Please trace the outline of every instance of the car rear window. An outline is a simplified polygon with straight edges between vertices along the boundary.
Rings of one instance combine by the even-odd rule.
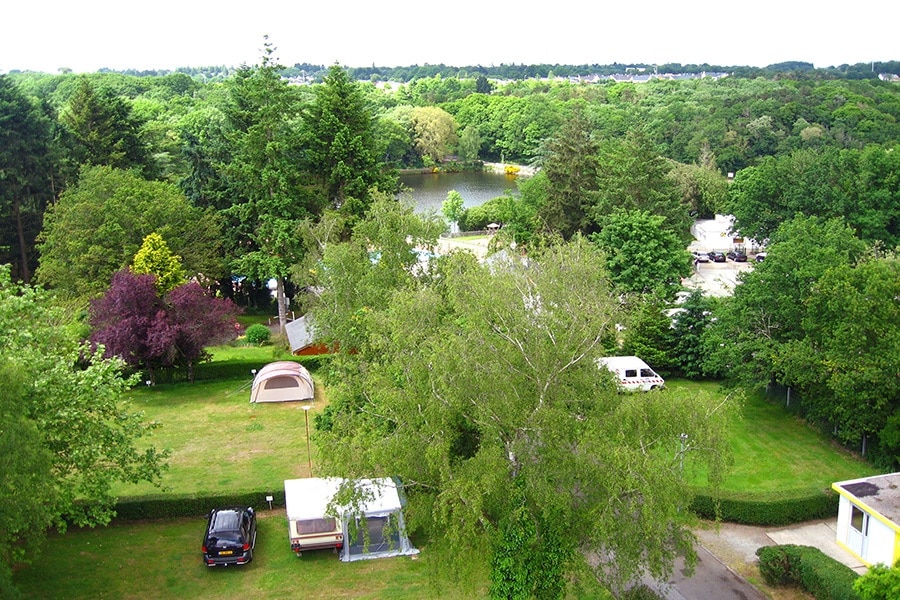
[[[332,532],[336,530],[336,521],[332,518],[326,518],[322,519],[310,519],[297,521],[297,530],[300,535],[319,534]]]
[[[240,527],[240,514],[233,511],[222,511],[217,512],[210,526],[210,534],[216,533],[218,538],[224,537],[224,534],[229,533],[236,535]]]

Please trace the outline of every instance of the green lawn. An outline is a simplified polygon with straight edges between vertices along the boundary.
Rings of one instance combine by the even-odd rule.
[[[208,569],[201,563],[199,548],[205,519],[201,517],[164,522],[126,523],[90,530],[75,530],[51,537],[38,564],[17,572],[15,579],[28,598],[214,598],[228,596],[265,597],[362,598],[485,597],[488,583],[486,568],[478,559],[441,555],[442,550],[421,545],[422,554],[416,559],[405,557],[344,564],[329,552],[310,553],[298,560],[288,549],[286,522],[282,508],[271,511],[261,512],[258,552],[254,562],[244,568]],[[295,403],[249,404],[251,375],[247,379],[140,387],[128,395],[133,407],[162,424],[150,442],[171,450],[170,469],[164,474],[165,493],[245,491],[280,488],[284,479],[309,475],[304,411]],[[826,488],[834,481],[872,474],[875,470],[781,409],[759,397],[751,397],[744,403],[742,417],[735,419],[731,441],[736,463],[724,486],[728,491],[765,491]],[[222,347],[215,350],[216,360],[273,360],[273,348]],[[663,394],[721,393],[717,384],[671,380]],[[581,599],[606,597],[594,584],[571,589],[569,596]],[[115,491],[121,496],[160,492],[150,485],[122,486]],[[317,379],[316,403],[309,420],[326,405],[327,400]],[[436,564],[453,564],[457,581],[437,574]],[[315,449],[313,445],[313,471],[315,475]]]
[[[880,472],[858,457],[840,447],[801,420],[785,411],[781,406],[768,402],[760,393],[746,396],[741,408],[741,414],[732,422],[730,442],[735,463],[723,484],[723,490],[738,492],[765,492],[819,489],[828,489],[833,482],[871,475]],[[714,392],[718,384],[674,380],[667,382],[667,393],[695,393],[701,390]],[[705,473],[701,470],[693,474],[697,485],[705,484]]]
[[[170,451],[169,468],[162,477],[165,492],[186,493],[209,491],[248,491],[280,488],[284,479],[309,476],[305,412],[299,403],[276,403],[254,404],[249,403],[251,378],[249,374],[246,380],[166,385],[135,389],[129,396],[133,409],[144,411],[146,419],[158,421],[161,425],[146,442]],[[118,496],[130,496],[161,492],[150,484],[122,484],[114,490]],[[310,431],[314,429],[314,417],[325,405],[320,384],[316,391],[316,401],[309,415]]]
[[[424,547],[418,557],[399,557],[343,563],[329,550],[308,552],[298,559],[290,550],[287,535],[287,522],[282,510],[260,512],[257,545],[253,561],[247,565],[223,568],[208,568],[201,561],[200,547],[206,517],[162,522],[121,524],[97,529],[71,530],[64,535],[51,535],[37,566],[18,571],[14,579],[26,598],[108,599],[265,598],[372,598],[413,599],[438,597],[452,599],[486,597],[487,576],[485,572],[461,572],[457,578],[433,577],[435,563],[441,556]]]

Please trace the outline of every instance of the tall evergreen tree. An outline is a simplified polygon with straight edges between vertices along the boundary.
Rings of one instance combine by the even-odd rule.
[[[52,199],[53,164],[52,153],[52,124],[45,114],[19,90],[8,76],[0,75],[0,224],[0,263],[15,264],[15,274],[23,281],[30,281],[36,258],[33,251],[36,236],[40,227],[44,209]]]
[[[597,155],[598,145],[592,134],[590,123],[581,111],[576,111],[573,116],[563,127],[557,136],[548,143],[547,154],[542,166],[548,182],[545,201],[537,214],[545,229],[562,235],[564,239],[568,239],[577,232],[586,232],[590,231],[589,209],[595,202],[598,171]]]
[[[287,306],[284,283],[292,265],[301,262],[304,252],[299,233],[300,223],[320,213],[319,198],[305,180],[305,173],[299,168],[300,152],[296,127],[299,104],[292,90],[279,74],[282,67],[275,60],[273,47],[267,40],[261,65],[241,68],[230,87],[230,104],[227,115],[233,129],[230,136],[231,162],[222,166],[231,186],[231,205],[222,211],[231,226],[229,245],[234,258],[232,268],[237,272],[259,281],[275,278],[279,319],[282,329],[286,323]]]
[[[315,100],[303,113],[305,127],[303,164],[323,188],[329,205],[352,218],[359,218],[365,215],[371,202],[370,190],[374,187],[392,193],[396,185],[396,175],[384,169],[378,160],[372,118],[358,84],[350,79],[346,71],[337,65],[331,65],[323,83],[315,88]]]
[[[155,171],[149,151],[140,134],[141,123],[132,112],[129,101],[106,88],[96,89],[86,77],[81,79],[67,106],[60,116],[60,120],[68,132],[72,146],[71,155],[76,165],[104,165],[124,169],[138,169],[145,175],[154,175]]]

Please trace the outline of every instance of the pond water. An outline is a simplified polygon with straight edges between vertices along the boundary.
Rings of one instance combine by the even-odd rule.
[[[449,191],[456,190],[462,197],[466,208],[479,205],[489,200],[503,195],[506,190],[510,190],[514,195],[518,195],[516,182],[519,177],[502,174],[479,172],[463,172],[461,173],[405,173],[400,175],[400,181],[403,186],[409,189],[416,206],[417,211],[424,212],[432,210],[440,215],[441,206]]]

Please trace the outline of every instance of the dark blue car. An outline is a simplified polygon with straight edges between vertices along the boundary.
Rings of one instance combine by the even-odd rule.
[[[208,566],[225,566],[246,564],[252,560],[256,540],[257,524],[255,512],[252,507],[225,507],[214,509],[209,513],[207,527],[202,546],[203,562]]]

